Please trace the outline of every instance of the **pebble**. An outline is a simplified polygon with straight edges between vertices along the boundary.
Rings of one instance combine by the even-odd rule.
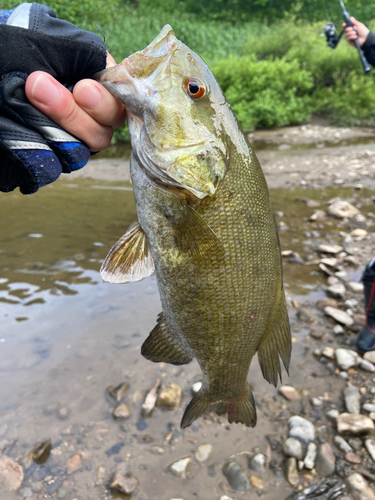
[[[366,371],[371,372],[375,372],[375,368],[374,364],[369,361],[365,359],[362,359],[360,358],[358,365],[360,368]]]
[[[349,378],[349,376],[347,372],[343,371],[339,372],[338,376],[342,379],[344,380],[348,380]]]
[[[331,204],[328,208],[328,212],[329,214],[342,219],[351,218],[360,213],[358,209],[348,202],[342,200],[338,200]]]
[[[325,347],[322,352],[322,355],[329,359],[335,359],[335,349],[331,347]]]
[[[156,401],[156,406],[161,407],[165,407],[175,409],[179,407],[181,403],[182,397],[182,391],[181,387],[174,383],[171,384],[171,385],[163,389],[159,395]]]
[[[289,424],[289,429],[288,436],[295,438],[302,442],[302,443],[307,444],[315,439],[315,431],[314,426],[311,422],[304,418],[299,416],[294,416],[289,419],[288,426]]]
[[[125,395],[129,388],[129,383],[125,382],[123,382],[116,386],[107,386],[106,390],[110,397],[116,402],[120,402],[121,400]]]
[[[255,470],[262,473],[265,471],[266,458],[262,453],[258,453],[251,457],[249,464],[251,469]]]
[[[314,442],[310,442],[308,446],[306,455],[304,461],[304,467],[307,469],[312,470],[315,466],[316,459],[317,453],[317,447],[315,443]]]
[[[339,284],[335,284],[330,286],[326,289],[327,294],[332,297],[336,299],[342,299],[345,297],[346,293],[346,289],[344,285],[340,283]]]
[[[374,422],[367,416],[361,414],[341,413],[337,421],[337,429],[339,434],[348,434],[356,436],[361,436],[369,434],[373,432],[374,428]]]
[[[73,455],[67,460],[66,465],[66,473],[69,475],[79,470],[83,467],[81,459],[81,454],[78,453]]]
[[[369,486],[367,482],[363,477],[363,476],[358,473],[354,473],[347,477],[346,481],[352,494],[352,498],[360,500],[371,500],[375,498],[375,493],[373,489]]]
[[[315,468],[319,475],[326,477],[334,473],[335,469],[336,460],[331,447],[329,443],[325,442],[319,446],[316,459]]]
[[[301,321],[305,321],[310,323],[314,322],[314,318],[315,319],[313,315],[309,309],[301,307],[297,310],[296,315]]]
[[[156,455],[161,455],[165,453],[165,449],[158,445],[154,445],[148,450],[152,453]]]
[[[335,325],[333,329],[333,332],[335,336],[344,334],[345,330],[344,329],[341,325]]]
[[[289,401],[297,400],[300,399],[300,396],[298,392],[294,387],[285,385],[286,386],[281,386],[279,389],[279,391],[282,396]]]
[[[159,378],[158,378],[155,383],[153,387],[151,389],[147,394],[144,403],[142,404],[141,411],[141,416],[144,417],[149,417],[151,414],[155,406],[157,398],[157,393],[160,387],[161,383],[161,379]]]
[[[195,451],[195,457],[197,461],[202,462],[208,459],[212,452],[213,448],[211,444],[205,444],[198,446]]]
[[[339,411],[336,409],[332,409],[326,413],[327,418],[332,421],[336,422],[338,417],[339,417]]]
[[[375,412],[375,404],[373,403],[365,403],[362,408],[366,411],[370,413],[371,412]]]
[[[315,208],[321,205],[320,204],[320,203],[316,201],[311,199],[307,199],[306,202],[306,206],[310,208]]]
[[[310,216],[309,220],[314,222],[315,221],[322,221],[326,219],[326,212],[322,210],[315,210],[313,214]]]
[[[17,491],[21,486],[24,476],[23,468],[16,461],[9,457],[2,455],[0,458],[0,483],[5,490],[13,491]]]
[[[375,441],[371,439],[366,439],[365,442],[365,446],[369,454],[374,462],[375,462]]]
[[[200,390],[202,386],[202,382],[200,381],[197,382],[192,385],[192,390],[191,388],[192,395],[193,395],[197,394]]]
[[[127,473],[124,477],[121,473],[117,472],[114,476],[109,486],[110,489],[118,491],[126,495],[131,495],[137,488],[139,484],[138,479],[131,473]]]
[[[334,307],[334,308],[337,307],[337,301],[331,298],[327,297],[321,299],[316,302],[316,307],[321,310],[324,310],[327,306]]]
[[[131,409],[129,404],[125,403],[120,403],[120,404],[116,406],[113,410],[113,417],[117,419],[125,419],[131,416]]]
[[[356,386],[352,385],[348,385],[344,390],[344,398],[346,407],[348,412],[352,414],[359,414],[360,412],[360,394],[359,390]]]
[[[335,267],[337,265],[338,261],[338,259],[334,257],[330,258],[324,258],[320,259],[320,263],[322,263],[326,265],[331,267]],[[334,283],[331,284],[335,284],[339,283],[339,280],[337,278]]]
[[[323,335],[324,331],[314,329],[310,331],[309,335],[313,338],[317,339],[321,339]]]
[[[335,350],[336,361],[338,365],[341,370],[347,370],[354,366],[356,366],[359,357],[357,352],[351,350],[340,348],[339,348]]]
[[[192,457],[185,457],[175,462],[168,466],[168,470],[174,475],[180,478],[185,479],[187,475],[190,463],[191,463],[192,459]]]
[[[349,453],[353,451],[351,446],[340,436],[335,436],[334,439],[334,441],[336,445],[341,451],[345,453]]]
[[[336,321],[346,326],[350,326],[353,325],[354,321],[352,317],[344,311],[341,310],[333,307],[329,306],[325,307],[324,311],[326,315],[331,317]]]
[[[253,487],[258,489],[262,489],[264,488],[262,479],[255,476],[250,476],[250,482]]]
[[[323,398],[319,397],[314,397],[311,399],[311,403],[315,408],[319,408],[323,406],[324,404]]]
[[[33,494],[33,492],[31,488],[29,487],[25,487],[20,490],[20,495],[25,498],[31,498]]]
[[[349,452],[345,454],[345,460],[350,463],[356,464],[360,464],[361,463],[361,459],[357,454],[352,452]]]
[[[350,234],[352,237],[357,238],[361,238],[361,239],[366,237],[368,233],[365,229],[357,228],[356,227]]]
[[[233,500],[232,498],[227,496],[228,495],[224,495],[220,497],[220,500]]]
[[[340,281],[337,277],[333,276],[329,276],[327,279],[327,284],[330,285],[336,284],[340,282]]]
[[[343,247],[339,245],[324,244],[320,244],[317,249],[317,251],[323,253],[336,254],[340,253],[343,249]]]
[[[354,293],[363,293],[364,289],[364,285],[362,283],[354,282],[350,282],[346,285],[348,290]]]
[[[299,476],[297,466],[297,462],[296,458],[292,457],[289,457],[286,462],[285,470],[286,474],[287,481],[293,486],[297,485],[299,481]]]
[[[97,470],[96,478],[95,481],[95,485],[99,486],[104,484],[105,480],[105,478],[106,470],[104,466],[99,466]]]
[[[289,438],[284,442],[283,449],[285,455],[294,457],[299,460],[303,459],[304,452],[302,443],[298,440],[294,438]]]
[[[28,453],[27,458],[34,461],[38,464],[42,464],[46,462],[50,454],[51,449],[52,445],[51,443],[51,439],[47,439],[42,442],[35,445],[32,450]]]
[[[375,364],[375,351],[369,351],[365,353],[363,357],[364,359],[374,364]],[[373,380],[374,381],[375,383],[375,380]]]
[[[223,467],[223,473],[226,477],[232,489],[236,491],[246,491],[250,488],[250,484],[245,472],[241,466],[232,460],[231,462],[226,463]]]

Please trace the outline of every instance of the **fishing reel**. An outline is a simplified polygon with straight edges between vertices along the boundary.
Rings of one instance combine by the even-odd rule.
[[[343,29],[339,35],[337,35],[336,28],[333,22],[328,22],[323,28],[327,41],[327,43],[332,49],[336,48],[344,32],[344,30]]]

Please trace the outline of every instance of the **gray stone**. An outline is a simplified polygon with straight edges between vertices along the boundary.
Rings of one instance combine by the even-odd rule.
[[[297,317],[302,321],[313,323],[315,319],[314,316],[309,309],[304,307],[300,307],[297,311],[296,314]]]
[[[360,357],[359,361],[358,366],[362,369],[369,372],[375,372],[375,368],[374,364],[369,361],[365,359],[361,359]]]
[[[33,492],[31,488],[29,487],[25,487],[20,490],[20,495],[25,498],[31,498],[33,496]]]
[[[287,480],[293,487],[297,485],[299,481],[299,477],[296,458],[292,457],[289,457],[286,462],[285,473],[286,471],[286,478]]]
[[[343,371],[339,372],[338,376],[342,379],[344,380],[348,380],[349,378],[349,376],[347,372]]]
[[[362,408],[367,412],[375,412],[375,403],[365,403]]]
[[[351,493],[354,500],[374,500],[375,496],[375,491],[369,486],[367,482],[363,477],[363,476],[358,473],[354,473],[349,476],[346,480],[346,482],[349,487]]]
[[[302,442],[302,443],[307,445],[309,442],[314,441],[315,437],[315,431],[314,426],[311,422],[304,418],[299,416],[294,416],[289,419],[288,426],[289,424],[289,429],[288,436],[295,438]]]
[[[335,325],[333,329],[333,332],[335,336],[344,334],[345,332],[344,328],[340,325]]]
[[[174,475],[183,479],[185,479],[188,471],[189,466],[192,460],[192,457],[185,457],[169,465],[168,470]]]
[[[113,410],[113,414],[114,418],[119,419],[125,419],[130,417],[131,415],[131,409],[129,404],[125,403],[120,403],[120,404],[116,406]]]
[[[118,491],[126,495],[130,495],[138,488],[139,482],[137,478],[132,474],[128,473],[123,476],[120,472],[116,472],[109,486],[110,489]]]
[[[329,443],[325,442],[319,446],[317,455],[316,459],[315,468],[319,475],[326,477],[334,473],[335,469],[336,460],[331,447]]]
[[[311,400],[312,405],[317,408],[319,408],[323,406],[324,405],[324,401],[322,397],[313,397]]]
[[[310,442],[308,446],[306,455],[304,461],[304,465],[306,469],[312,470],[315,466],[316,459],[317,455],[317,447],[315,443],[314,442]]]
[[[360,414],[341,413],[337,421],[337,429],[339,434],[358,436],[364,436],[369,434],[373,432],[374,428],[374,423],[370,417]]]
[[[326,413],[327,418],[332,421],[336,422],[338,417],[339,417],[339,411],[336,409],[332,409]]]
[[[251,457],[250,462],[249,464],[251,469],[258,471],[263,473],[265,469],[266,458],[265,457],[262,453],[259,453]]]
[[[341,451],[345,453],[349,453],[353,451],[352,447],[340,436],[335,436],[334,439],[334,441],[336,445]]]
[[[339,309],[328,306],[324,309],[325,314],[328,316],[332,317],[337,322],[346,326],[351,326],[354,322],[353,318],[348,314],[346,312]]]
[[[344,398],[346,407],[348,412],[354,414],[359,414],[360,412],[360,394],[359,390],[356,386],[352,385],[348,385],[344,390]]]
[[[346,293],[346,289],[344,285],[340,283],[338,284],[332,285],[328,287],[326,291],[328,295],[336,299],[342,299],[345,297]]]
[[[355,351],[349,350],[348,349],[338,348],[335,352],[336,357],[336,361],[338,365],[341,370],[347,370],[356,365],[358,361],[359,356],[358,355]]]
[[[375,462],[375,441],[371,439],[366,439],[365,442],[365,446],[369,454],[374,462]]]
[[[330,205],[328,208],[328,214],[334,216],[338,218],[345,219],[351,218],[358,214],[359,214],[359,210],[351,204],[348,202],[342,200],[338,200]]]
[[[246,491],[250,488],[250,484],[245,472],[241,466],[232,460],[231,462],[226,463],[223,467],[223,473],[226,477],[232,489],[236,491]]]
[[[208,459],[212,452],[213,448],[211,444],[203,444],[199,446],[198,446],[195,451],[195,457],[197,461],[202,462]]]
[[[362,283],[354,282],[350,282],[346,285],[348,290],[354,293],[363,293],[364,289],[364,285]]]
[[[2,455],[0,458],[0,483],[5,490],[12,491],[17,491],[20,487],[22,483],[24,476],[23,468],[16,461],[9,457]]]

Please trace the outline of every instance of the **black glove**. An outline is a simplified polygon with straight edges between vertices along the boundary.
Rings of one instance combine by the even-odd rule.
[[[57,179],[62,172],[68,173],[84,166],[89,159],[90,153],[86,145],[62,129],[30,104],[25,95],[25,82],[28,75],[34,71],[39,70],[47,72],[70,90],[79,80],[89,77],[106,67],[106,46],[97,35],[80,29],[65,21],[57,19],[53,10],[44,5],[34,3],[30,4],[25,3],[10,11],[0,11],[0,25],[0,191],[13,191],[18,185],[22,193],[27,194],[35,192],[40,187]]]

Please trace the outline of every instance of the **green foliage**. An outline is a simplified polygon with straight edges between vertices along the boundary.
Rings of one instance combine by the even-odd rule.
[[[234,57],[217,63],[213,68],[214,74],[220,84],[238,119],[246,131],[253,130],[257,128],[270,128],[309,121],[311,112],[310,93],[313,87],[313,80],[309,73],[301,68],[297,61],[288,61],[281,59],[270,61],[265,60],[257,62],[255,57],[248,56]]]

